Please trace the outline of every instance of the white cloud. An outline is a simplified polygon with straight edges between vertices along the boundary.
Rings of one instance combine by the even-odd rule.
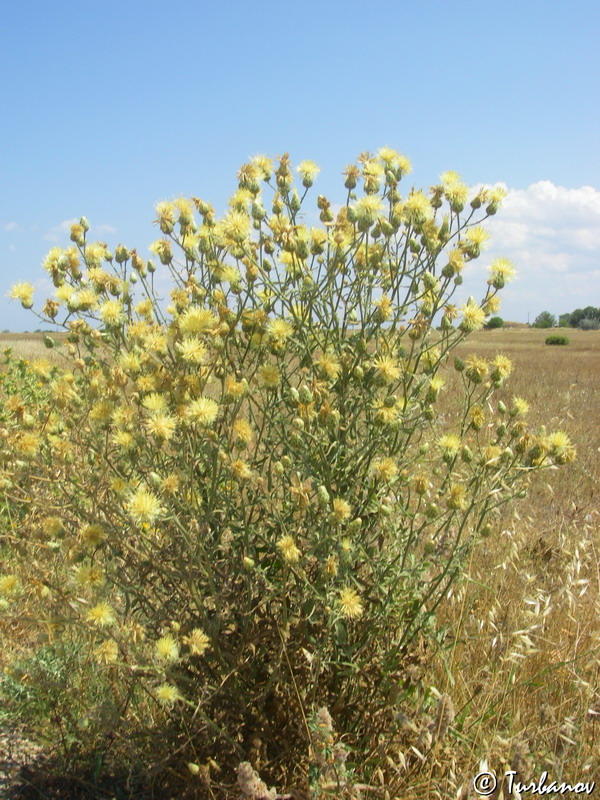
[[[508,319],[526,320],[529,312],[534,317],[545,308],[556,314],[570,311],[582,305],[600,305],[600,191],[590,186],[570,189],[545,180],[534,183],[526,189],[510,189],[503,208],[486,225],[491,235],[490,247],[470,270],[469,283],[477,277],[480,289],[485,266],[495,257],[504,256],[514,262],[518,272],[516,280],[502,294],[504,299],[501,314]]]
[[[115,234],[117,229],[112,226],[107,224],[100,224],[102,225],[92,226],[92,230],[100,234]]]

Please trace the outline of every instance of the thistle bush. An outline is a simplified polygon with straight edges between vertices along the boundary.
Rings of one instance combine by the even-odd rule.
[[[43,264],[56,289],[37,316],[67,332],[70,369],[37,368],[48,398],[33,409],[25,396],[3,415],[0,483],[7,502],[27,492],[27,512],[10,536],[12,567],[0,577],[3,618],[18,617],[53,640],[67,636],[79,642],[79,670],[102,671],[108,688],[96,708],[81,708],[90,742],[124,735],[139,758],[193,780],[226,782],[241,761],[261,765],[272,780],[287,782],[297,764],[313,779],[320,762],[311,722],[320,708],[344,735],[345,775],[357,764],[365,775],[389,768],[376,737],[392,741],[398,724],[390,710],[399,700],[413,654],[438,638],[435,617],[477,537],[490,534],[505,505],[523,493],[531,471],[572,460],[575,452],[565,434],[529,431],[523,399],[504,404],[494,396],[512,371],[506,357],[450,359],[453,348],[499,309],[498,292],[515,272],[509,261],[496,259],[480,301],[453,303],[465,264],[479,257],[488,236],[481,224],[501,205],[501,191],[482,189],[473,196],[455,173],[445,173],[429,192],[398,189],[411,163],[385,147],[375,156],[364,154],[345,170],[346,200],[338,211],[324,195],[308,200],[319,169],[310,161],[299,164],[297,185],[289,158],[256,157],[238,171],[238,188],[221,219],[210,204],[194,196],[156,205],[159,238],[150,246],[158,265],[128,247],[89,241],[86,218],[71,227],[72,247],[52,249]],[[435,411],[453,364],[462,387],[451,421]],[[11,292],[27,309],[33,307],[33,287],[20,283]]]

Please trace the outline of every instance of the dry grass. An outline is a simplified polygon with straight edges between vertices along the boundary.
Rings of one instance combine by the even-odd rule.
[[[11,349],[14,357],[32,361],[39,359],[44,359],[54,364],[62,365],[66,365],[66,361],[62,355],[62,348],[60,344],[65,341],[65,334],[52,334],[52,338],[60,345],[52,349],[47,348],[44,344],[43,340],[44,334],[36,333],[2,333],[0,336],[0,353],[9,348]]]
[[[455,730],[461,744],[435,767],[435,758],[422,771],[422,789],[431,797],[452,793],[476,771],[480,758],[489,758],[490,766],[502,773],[520,759],[517,751],[529,750],[527,769],[539,777],[544,768],[561,780],[591,780],[600,777],[600,564],[600,464],[600,385],[597,378],[600,355],[600,333],[568,331],[569,347],[545,346],[546,330],[513,329],[484,332],[471,336],[458,352],[489,357],[500,351],[512,359],[516,368],[504,391],[506,399],[518,394],[530,402],[532,422],[566,432],[578,449],[577,461],[558,472],[538,474],[527,497],[499,519],[492,535],[474,553],[467,569],[469,582],[453,596],[443,618],[457,638],[437,675],[427,676],[441,692],[449,692],[457,710]],[[441,795],[433,786],[445,786]],[[455,763],[454,775],[447,760]]]

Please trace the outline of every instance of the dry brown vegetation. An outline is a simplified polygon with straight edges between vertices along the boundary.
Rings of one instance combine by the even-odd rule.
[[[527,497],[500,518],[489,536],[475,549],[467,568],[467,581],[455,590],[438,621],[449,628],[448,646],[441,656],[425,660],[414,672],[414,703],[399,710],[406,718],[406,736],[401,752],[389,751],[384,755],[398,766],[397,798],[476,797],[469,785],[483,758],[500,775],[512,767],[523,780],[537,778],[545,768],[555,779],[573,782],[600,780],[600,504],[599,500],[600,406],[600,332],[567,331],[569,347],[545,346],[547,331],[519,328],[474,333],[459,349],[460,356],[476,353],[484,358],[500,352],[512,359],[515,371],[500,394],[506,400],[518,395],[530,402],[530,419],[567,433],[577,448],[577,461],[557,473],[550,469],[535,477]],[[418,704],[419,698],[431,697],[430,686],[451,699],[456,713],[446,737],[424,736],[433,721],[424,714],[433,707]],[[25,358],[47,357],[57,351],[47,351],[35,335],[3,335],[1,343]],[[450,368],[445,403],[439,409],[452,426],[452,382],[456,377]],[[362,796],[383,797],[385,791],[374,788]]]

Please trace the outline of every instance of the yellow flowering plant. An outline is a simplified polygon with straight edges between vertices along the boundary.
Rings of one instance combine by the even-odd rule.
[[[436,639],[435,615],[477,538],[523,489],[530,471],[572,460],[574,451],[565,434],[529,431],[524,400],[509,408],[494,398],[512,370],[505,356],[489,364],[477,356],[453,362],[461,383],[460,409],[449,431],[435,410],[445,389],[452,350],[471,332],[482,328],[513,268],[505,259],[494,262],[483,297],[455,304],[464,265],[479,256],[487,236],[481,223],[497,211],[501,198],[481,189],[474,198],[453,172],[428,192],[399,190],[410,161],[388,147],[361,157],[345,170],[346,198],[339,210],[322,194],[307,208],[319,168],[305,160],[297,169],[302,185],[296,189],[290,158],[257,157],[241,167],[229,211],[220,220],[211,205],[196,197],[158,203],[155,222],[162,235],[150,248],[158,264],[119,244],[112,253],[105,244],[90,242],[85,218],[71,229],[72,248],[53,248],[44,265],[56,289],[39,316],[65,330],[70,366],[42,377],[49,398],[27,428],[27,402],[4,418],[2,489],[9,500],[26,481],[31,499],[18,538],[27,558],[19,577],[19,597],[5,575],[6,614],[40,601],[34,587],[43,581],[45,608],[77,631],[98,669],[110,671],[117,719],[123,727],[169,719],[173,736],[163,746],[194,764],[201,756],[228,768],[246,759],[257,737],[278,778],[301,762],[311,740],[305,719],[326,703],[351,749],[360,754],[376,732],[392,742],[399,726],[387,706],[419,641]],[[371,770],[387,768],[374,754],[361,760],[367,781]],[[12,295],[28,306],[33,300],[28,285],[18,284]],[[145,717],[126,714],[131,698],[143,698]],[[172,279],[173,291],[165,299],[158,271]],[[288,742],[287,764],[280,762],[280,741]],[[305,218],[318,213],[320,226],[306,227]],[[98,736],[106,715],[97,714]]]

